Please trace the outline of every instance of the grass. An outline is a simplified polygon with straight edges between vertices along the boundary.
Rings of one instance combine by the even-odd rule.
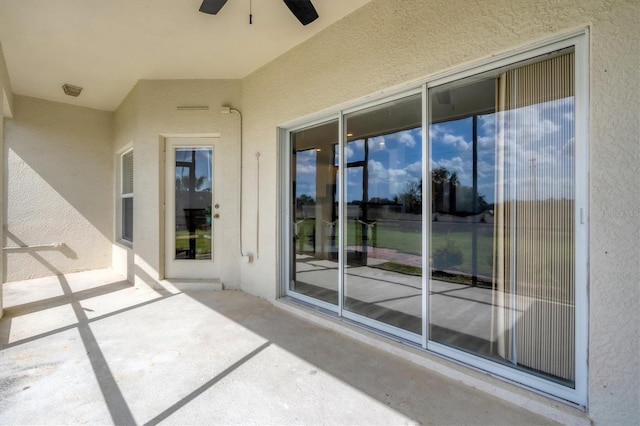
[[[441,271],[433,270],[430,278],[453,283],[469,285],[473,283],[472,276],[467,274],[459,274]],[[485,278],[478,278],[476,284],[477,285],[483,287],[488,287],[492,285],[492,280]]]
[[[368,237],[374,241],[369,241],[370,246],[397,250],[398,252],[418,255],[422,255],[422,232],[409,232],[382,225],[376,225],[377,229],[369,234],[376,234]],[[463,257],[462,263],[455,268],[471,274],[472,268],[472,234],[468,232],[452,232],[448,233],[431,233],[430,249],[433,254],[438,248],[445,246],[449,240],[462,251]],[[477,236],[478,274],[490,276],[492,272],[493,258],[493,236]],[[347,230],[347,237],[348,245],[357,245],[361,239],[356,234],[356,225],[350,224]]]
[[[386,262],[378,265],[368,265],[372,268],[414,276],[422,276],[422,268],[394,262]],[[469,275],[452,273],[433,270],[430,277],[444,281],[467,285],[472,283],[472,277]],[[483,280],[478,280],[478,285],[483,286],[491,286],[491,281]]]
[[[539,289],[541,283],[545,283],[545,287],[554,300],[570,302],[573,298],[570,274],[574,260],[571,231],[557,229],[552,232],[529,233],[518,246],[516,262],[524,261],[521,271],[527,276],[518,277],[518,287],[523,291]],[[456,232],[454,228],[447,231],[431,232],[430,238],[431,260],[438,249],[456,247],[462,254],[462,260],[460,264],[431,271],[432,277],[441,280],[463,284],[471,283],[473,246],[471,227],[467,226],[465,231]],[[369,232],[367,243],[369,247],[386,248],[402,253],[420,255],[422,251],[421,231],[404,230],[392,223],[378,222]],[[493,230],[489,225],[482,232],[478,232],[476,249],[478,285],[483,286],[489,285],[493,275],[494,252]],[[315,219],[308,219],[298,224],[298,231],[302,238],[296,241],[296,248],[299,252],[314,253],[313,246]],[[390,261],[371,267],[411,275],[422,275],[421,268]],[[361,225],[352,220],[346,226],[347,246],[358,246],[362,244]],[[507,243],[506,252],[512,253]],[[340,238],[336,237],[335,244],[339,244]]]
[[[539,271],[540,276],[545,275],[544,279],[549,282],[555,282],[553,275],[571,269],[562,263],[573,262],[573,254],[570,236],[565,231],[559,230],[545,238],[544,234],[528,236],[529,244],[519,245],[518,255],[524,258],[534,259],[539,266],[530,266]],[[372,247],[392,249],[402,253],[421,255],[422,249],[421,232],[407,231],[392,223],[378,222],[374,227],[369,229],[368,245]],[[450,273],[460,272],[460,280],[468,280],[464,277],[473,274],[472,257],[473,253],[472,234],[468,228],[462,232],[448,231],[431,233],[430,238],[431,259],[436,251],[450,245],[457,247],[462,252],[462,262],[458,265],[453,265],[445,269]],[[477,276],[491,277],[493,273],[493,256],[494,244],[492,230],[485,228],[484,232],[478,232],[476,249],[477,261]],[[313,238],[315,223],[315,219],[308,219],[298,224],[298,232],[303,238],[297,240],[296,249],[300,252],[313,252]],[[357,246],[362,244],[360,224],[350,220],[346,228],[348,246]],[[536,253],[527,253],[534,249]],[[336,237],[336,245],[340,239]],[[568,241],[565,245],[561,241]],[[396,266],[387,266],[392,268]]]
[[[212,253],[211,246],[211,239],[209,238],[211,234],[211,230],[206,230],[196,229],[196,252],[197,256],[208,254]],[[189,232],[186,230],[182,231],[178,231],[175,236],[176,238],[175,243],[176,247],[176,252],[180,252],[189,250]]]
[[[370,267],[387,271],[395,272],[400,273],[407,275],[422,276],[422,268],[393,262],[386,262],[381,264],[375,265],[369,265]]]
[[[462,263],[456,266],[456,269],[470,274],[472,271],[472,261],[473,253],[472,236],[471,232],[453,232],[449,233],[432,233],[431,238],[431,252],[433,253],[440,248],[446,246],[449,241],[458,248],[462,252],[463,258]],[[477,248],[476,252],[477,258],[477,274],[482,275],[491,276],[493,265],[493,237],[479,235],[477,238]]]
[[[421,232],[405,231],[386,224],[379,223],[369,230],[368,245],[372,247],[387,248],[403,253],[421,255],[422,249]],[[461,271],[472,272],[472,236],[470,232],[453,232],[449,233],[431,233],[431,248],[432,252],[445,245],[449,239],[463,252],[463,261],[458,267]],[[488,236],[478,236],[477,241],[478,263],[478,274],[485,275],[492,275],[492,264],[493,238]],[[300,252],[313,252],[312,244],[315,224],[315,219],[308,219],[298,224],[298,236],[295,248]],[[354,246],[361,244],[361,227],[350,220],[347,226],[347,245]]]

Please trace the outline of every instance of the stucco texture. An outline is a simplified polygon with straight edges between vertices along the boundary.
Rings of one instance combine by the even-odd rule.
[[[247,125],[245,131],[246,150],[250,152],[260,151],[265,164],[274,166],[260,168],[260,260],[241,267],[241,279],[244,290],[269,299],[276,298],[278,193],[277,176],[277,126],[410,81],[427,77],[577,28],[590,28],[591,65],[590,69],[589,260],[589,415],[598,424],[634,424],[640,422],[639,305],[639,262],[640,182],[637,171],[640,155],[637,84],[639,79],[640,11],[637,1],[500,0],[491,2],[462,0],[440,1],[409,0],[397,1],[375,0],[246,78],[243,82],[243,101]],[[249,200],[255,199],[252,187],[242,188]],[[246,171],[245,181],[255,182],[255,171]],[[244,230],[251,235],[251,223]],[[248,210],[257,208],[250,202]]]
[[[4,164],[4,117],[11,117],[13,105],[13,95],[11,87],[5,59],[1,43],[0,45],[0,164]],[[4,214],[5,208],[4,185],[4,172],[0,174],[0,191],[3,191],[0,195],[0,225],[0,241],[4,241]],[[3,300],[1,282],[0,283],[0,319],[3,315]],[[4,277],[4,262],[0,262],[0,277]]]
[[[11,116],[11,111],[13,108],[13,93],[11,87],[9,75],[7,69],[3,51],[0,43],[0,103],[6,104],[3,109],[1,116]]]
[[[12,281],[83,270],[110,267],[113,208],[113,177],[111,157],[112,143],[112,113],[20,96],[14,96],[14,118],[5,119],[4,162],[5,180],[3,189],[6,193],[4,246],[12,247],[63,243],[63,247],[4,251],[5,261],[4,281]]]
[[[2,103],[0,103],[0,164],[4,164],[4,116],[3,112],[4,107]],[[0,224],[3,225],[4,221],[4,172],[0,174],[0,191],[2,191],[0,194]],[[0,319],[3,315],[3,293],[2,284],[3,282],[0,278]],[[4,262],[0,261],[0,277],[4,277]],[[3,241],[4,226],[0,226],[0,241]],[[0,63],[4,61],[2,55],[0,55]],[[0,83],[0,91],[2,88],[2,83]]]
[[[220,114],[220,108],[225,105],[241,110],[241,81],[234,80],[141,80],[115,112],[115,152],[131,142],[134,150],[134,241],[133,246],[135,261],[134,272],[136,284],[154,285],[155,281],[164,277],[163,251],[164,239],[164,136],[220,134],[215,150],[214,171],[220,180],[219,185],[222,190],[215,194],[215,203],[220,205],[220,219],[214,223],[216,246],[223,248],[214,252],[214,261],[222,265],[219,278],[227,288],[239,288],[239,223],[238,219],[239,193],[239,148],[240,122],[237,114]],[[209,110],[195,111],[178,111],[177,106],[208,106]]]

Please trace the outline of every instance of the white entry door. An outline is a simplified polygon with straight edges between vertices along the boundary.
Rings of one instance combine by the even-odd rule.
[[[210,279],[219,278],[219,266],[216,260],[218,251],[216,241],[216,221],[219,216],[219,206],[215,201],[216,190],[215,167],[215,143],[217,138],[209,137],[177,137],[166,139],[165,225],[165,278]]]

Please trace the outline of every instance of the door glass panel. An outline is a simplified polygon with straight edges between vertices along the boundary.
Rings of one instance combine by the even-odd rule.
[[[338,122],[336,120],[291,133],[291,247],[291,251],[290,290],[336,305],[338,301],[338,216],[337,179],[338,165],[336,158],[338,139]]]
[[[574,385],[574,194],[575,182],[573,53],[566,51],[513,68],[499,71],[484,79],[466,79],[429,91],[429,129],[431,149],[431,252],[429,336],[432,340],[543,376],[569,386]]]
[[[353,113],[345,116],[346,141],[343,152],[345,169],[345,227],[344,250],[345,256],[344,309],[405,330],[417,334],[422,332],[422,146],[421,95],[419,94]]]
[[[212,259],[212,229],[211,220],[212,198],[212,163],[213,149],[209,148],[175,148],[175,259],[187,259],[208,260]]]

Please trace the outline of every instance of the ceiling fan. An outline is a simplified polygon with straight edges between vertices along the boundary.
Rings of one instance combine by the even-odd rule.
[[[295,17],[299,20],[302,25],[306,25],[312,22],[318,18],[318,14],[310,0],[283,0]],[[216,15],[228,0],[203,0],[202,4],[199,9],[200,12]]]

